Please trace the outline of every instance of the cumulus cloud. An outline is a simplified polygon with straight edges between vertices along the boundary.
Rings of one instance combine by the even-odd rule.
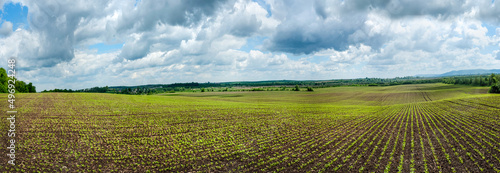
[[[386,11],[390,16],[394,18],[398,18],[410,16],[415,16],[428,15],[436,17],[444,18],[461,14],[466,10],[467,1],[463,0],[448,0],[434,1],[426,3],[420,3],[416,1],[406,0],[392,0],[388,1],[376,1],[371,3],[366,7],[377,8]],[[361,1],[353,1],[352,3],[357,4],[354,6],[363,6]]]
[[[325,49],[331,48],[342,51],[347,49],[349,45],[365,44],[377,49],[387,41],[393,38],[387,27],[387,23],[410,20],[414,18],[419,19],[428,17],[435,22],[441,22],[466,17],[477,19],[482,19],[498,23],[498,15],[500,11],[499,1],[490,2],[486,1],[478,3],[467,1],[444,0],[427,3],[421,3],[416,1],[404,0],[376,1],[334,1],[317,0],[315,1],[293,2],[274,1],[274,6],[277,7],[273,13],[279,15],[276,17],[283,19],[272,38],[268,41],[266,45],[269,50],[274,51],[288,52],[296,54],[310,54]],[[469,39],[463,42],[468,45]]]
[[[328,19],[324,11],[318,16],[316,12],[317,10],[313,11],[315,3],[310,1],[296,1],[289,3],[280,3],[276,2],[274,5],[278,8],[275,10],[284,10],[279,12],[273,12],[273,14],[279,14],[283,21],[277,26],[276,31],[270,40],[266,44],[267,49],[274,51],[291,52],[289,53],[299,54],[303,53],[308,54],[323,49],[330,48],[334,48],[338,50],[343,50],[348,47],[348,36],[354,33],[358,28],[363,26],[364,15],[345,15],[334,18]],[[342,23],[346,20],[353,21],[352,23]]]
[[[475,7],[474,8],[474,13],[481,19],[496,23],[496,24],[500,24],[500,19],[498,16],[499,13],[500,15],[500,1],[496,0],[494,1],[480,1],[475,3],[479,3],[479,5]],[[477,13],[476,11],[477,9]]]
[[[124,48],[119,56],[124,58],[133,60],[143,57],[151,51],[151,45],[160,44],[165,48],[170,48],[181,47],[188,54],[201,54],[206,52],[205,48],[213,38],[225,34],[214,31],[207,27],[217,19],[217,12],[222,11],[226,8],[232,8],[233,1],[167,1],[160,3],[153,1],[141,1],[129,12],[121,14],[118,18],[114,27],[116,32],[121,33],[130,33],[133,37],[125,42]],[[259,22],[255,16],[241,20],[228,21],[224,23],[232,23],[239,22],[239,24],[233,25],[230,28],[232,34],[240,36],[245,36],[261,26],[254,26]],[[194,48],[189,51],[185,49],[187,46]],[[163,38],[158,38],[156,34],[162,34]],[[172,32],[176,34],[165,35]],[[191,47],[197,45],[197,48]]]
[[[216,11],[220,9],[222,5],[227,5],[231,3],[224,0],[212,0],[208,1],[202,0],[184,1],[180,0],[166,1],[143,0],[138,3],[136,7],[126,13],[123,14],[123,18],[120,19],[120,23],[118,26],[118,30],[124,30],[134,28],[140,31],[150,30],[152,28],[159,22],[166,24],[187,26],[194,25],[205,17],[208,16],[212,16]]]
[[[27,55],[25,58],[34,60],[31,66],[36,67],[51,67],[60,62],[68,62],[74,58],[74,48],[75,44],[74,33],[78,26],[81,19],[103,15],[101,9],[105,7],[107,1],[95,1],[91,2],[75,1],[60,1],[50,0],[48,1],[22,1],[22,4],[27,6],[29,10],[28,16],[28,20],[31,31],[38,36],[38,41],[39,41],[36,53],[31,55]]]
[[[254,34],[267,35],[271,33],[274,29],[278,23],[278,21],[268,17],[269,15],[268,11],[255,2],[250,2],[240,1],[235,3],[233,8],[227,11],[221,16],[223,25],[222,27],[228,29],[230,34],[241,37],[246,37],[251,36]]]
[[[348,50],[342,51],[337,51],[333,49],[329,49],[321,51],[315,54],[317,56],[328,56],[332,63],[338,63],[357,64],[368,61],[374,56],[376,52],[373,52],[372,48],[368,46],[362,44],[358,46],[349,46]]]
[[[4,21],[1,26],[0,29],[0,36],[8,36],[13,32],[12,30],[13,24],[11,22],[5,21]]]
[[[382,21],[373,21],[369,15],[368,11],[359,11],[361,7],[355,4],[347,4],[342,1],[324,1],[319,0],[315,1],[307,1],[287,3],[279,1],[274,4],[280,12],[272,12],[278,14],[283,19],[272,37],[266,44],[267,49],[274,51],[290,52],[296,54],[310,54],[325,49],[346,50],[350,45],[363,44],[376,48],[380,47],[390,36],[384,34],[382,30],[374,30],[374,27],[379,27],[377,22],[384,22]],[[353,12],[344,8],[354,8]]]

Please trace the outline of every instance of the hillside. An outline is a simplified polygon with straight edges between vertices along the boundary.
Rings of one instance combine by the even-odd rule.
[[[427,77],[445,77],[454,76],[473,75],[484,75],[493,73],[498,74],[500,74],[500,69],[470,69],[468,70],[456,70],[440,74],[422,74],[416,75],[414,76]]]
[[[17,110],[23,113],[16,130],[20,132],[16,139],[20,144],[15,147],[22,151],[16,158],[26,158],[29,162],[3,167],[4,172],[91,172],[95,170],[102,172],[147,172],[151,170],[159,172],[382,172],[496,172],[500,169],[498,144],[499,114],[500,95],[486,94],[487,87],[442,84],[438,83],[373,87],[366,86],[352,87],[319,88],[314,92],[275,91],[267,92],[185,92],[146,96],[94,93],[29,93],[16,96],[22,106]],[[7,131],[9,121],[3,121],[2,130]],[[8,102],[2,102],[1,108],[5,113]],[[0,147],[9,148],[8,142],[1,142]],[[8,157],[2,157],[0,161],[7,162]]]

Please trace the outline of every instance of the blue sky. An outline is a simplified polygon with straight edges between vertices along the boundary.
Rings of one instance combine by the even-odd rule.
[[[28,8],[20,3],[6,3],[8,4],[4,4],[3,9],[1,12],[0,17],[1,15],[2,22],[7,21],[12,23],[14,28],[22,27],[24,29],[28,28],[28,22],[27,18],[28,14]]]
[[[193,3],[189,1],[115,0],[66,1],[60,0],[34,1],[22,0],[0,0],[0,56],[5,62],[8,57],[18,57],[18,78],[33,83],[39,90],[61,88],[81,89],[96,86],[136,85],[183,82],[210,82],[289,79],[294,80],[335,79],[374,77],[384,78],[422,74],[435,74],[464,69],[494,69],[500,67],[500,1],[479,1],[442,0],[425,3],[404,0],[370,1],[317,0],[313,1],[277,0],[221,0]]]
[[[97,54],[109,53],[111,52],[120,50],[123,46],[123,44],[112,44],[98,43],[96,44],[95,44],[88,46],[88,49],[93,49],[97,50]]]

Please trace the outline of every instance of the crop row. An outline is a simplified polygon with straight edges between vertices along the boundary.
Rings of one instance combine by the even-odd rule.
[[[113,172],[127,171],[143,172],[150,170],[161,172],[322,172],[365,172],[500,172],[500,131],[500,109],[495,105],[500,105],[499,97],[484,97],[431,101],[432,94],[421,92],[418,97],[413,94],[406,95],[411,103],[383,106],[347,107],[324,105],[291,105],[232,103],[223,104],[173,98],[162,103],[165,99],[153,97],[103,95],[103,99],[91,94],[74,94],[62,95],[63,99],[58,99],[59,95],[25,95],[18,100],[25,105],[20,107],[19,132],[19,157],[23,159],[14,167],[1,166],[0,170],[13,171],[37,171],[46,172],[77,171],[90,172],[94,171]],[[124,103],[137,103],[130,106]],[[0,147],[7,147],[1,142]]]

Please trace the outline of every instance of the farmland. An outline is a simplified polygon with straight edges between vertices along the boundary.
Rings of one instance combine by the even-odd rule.
[[[19,115],[16,121],[16,153],[16,166],[0,164],[1,171],[84,172],[143,172],[147,171],[168,172],[347,172],[500,172],[500,95],[486,94],[489,88],[441,84],[418,84],[377,87],[341,87],[316,89],[312,92],[279,91],[249,92],[173,93],[155,95],[131,95],[84,93],[29,93],[17,94],[16,102]],[[6,149],[8,138],[4,133],[0,147]],[[8,132],[8,121],[3,121],[0,130]],[[7,102],[2,102],[1,108],[4,113],[7,109]],[[7,163],[7,157],[0,157],[1,162]]]

